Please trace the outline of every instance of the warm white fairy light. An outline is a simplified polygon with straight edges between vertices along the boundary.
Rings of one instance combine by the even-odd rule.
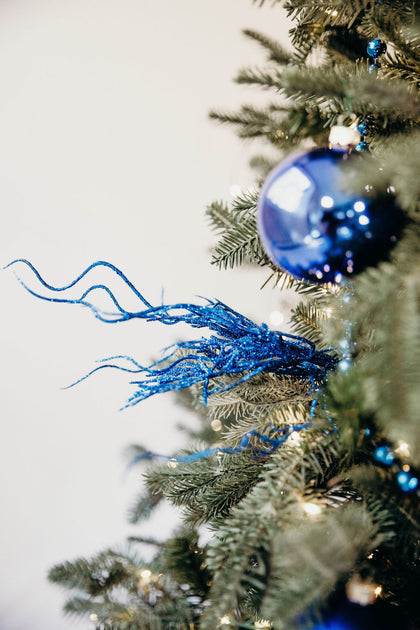
[[[396,452],[400,454],[405,456],[409,455],[410,449],[408,443],[401,441],[400,441],[396,450]]]
[[[141,574],[140,574],[143,579],[149,579],[151,577],[152,573],[150,570],[146,569],[142,571]]]
[[[368,225],[370,222],[370,218],[365,215],[360,215],[358,219],[359,224],[363,226]]]
[[[374,591],[376,596],[378,597],[382,592],[382,588],[381,586],[377,586]]]
[[[289,443],[296,444],[300,443],[300,439],[301,440],[299,432],[295,431],[292,431],[289,436],[288,441]]]
[[[211,423],[211,428],[215,431],[220,431],[222,428],[222,424],[220,420],[218,419],[214,419]]]
[[[172,459],[167,462],[167,465],[172,468],[176,468],[178,465],[177,461],[174,459]]]
[[[96,613],[92,613],[91,615],[90,613],[90,621],[94,622],[98,621],[98,615]]]
[[[261,629],[268,630],[271,628],[271,624],[269,620],[257,620],[259,621],[255,621],[254,624],[255,628]]]
[[[312,516],[316,516],[320,514],[322,510],[320,506],[314,503],[303,503],[303,509],[308,515]]]
[[[220,625],[230,625],[230,620],[229,616],[225,615],[227,616],[223,616],[220,620]]]

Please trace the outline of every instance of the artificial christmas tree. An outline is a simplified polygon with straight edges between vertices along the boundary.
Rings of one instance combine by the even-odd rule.
[[[95,284],[76,299],[66,299],[66,287],[52,287],[32,268],[46,292],[30,291],[49,300],[82,304],[109,323],[140,318],[172,325],[181,320],[213,332],[193,342],[180,342],[164,360],[143,368],[140,357],[117,357],[117,368],[135,374],[133,404],[152,394],[175,389],[198,413],[203,428],[197,435],[205,445],[175,454],[167,462],[137,446],[131,460],[158,459],[146,473],[147,491],[133,510],[133,521],[141,521],[164,497],[184,510],[185,528],[168,541],[132,539],[125,550],[106,550],[90,560],[81,559],[52,568],[50,579],[78,592],[66,605],[67,612],[87,614],[98,628],[122,630],[248,628],[414,628],[420,626],[420,609],[417,596],[420,574],[418,468],[420,464],[419,392],[420,360],[419,334],[420,262],[419,204],[420,182],[415,172],[419,157],[419,119],[420,41],[417,29],[420,2],[340,0],[323,1],[293,0],[283,3],[297,24],[292,32],[293,54],[259,32],[245,32],[269,53],[265,68],[239,72],[238,81],[271,89],[273,100],[263,109],[247,106],[235,113],[212,112],[215,119],[238,126],[241,137],[263,137],[280,152],[277,160],[258,155],[253,162],[259,173],[259,190],[271,169],[291,148],[326,147],[334,124],[358,128],[361,137],[354,150],[363,154],[347,186],[363,186],[366,198],[351,198],[351,207],[336,207],[337,190],[327,195],[295,159],[293,176],[276,182],[274,215],[287,212],[291,242],[278,244],[282,236],[264,226],[264,238],[292,252],[297,243],[312,255],[319,238],[335,240],[320,228],[334,207],[337,221],[358,222],[359,233],[339,237],[368,249],[369,199],[375,198],[375,224],[380,226],[382,195],[386,193],[403,216],[387,235],[393,242],[353,274],[353,252],[341,247],[349,280],[330,276],[330,259],[314,262],[313,273],[289,275],[283,260],[266,254],[257,231],[258,190],[238,196],[230,206],[216,202],[208,208],[209,219],[220,236],[212,261],[223,268],[248,263],[268,266],[274,285],[294,288],[301,300],[291,314],[292,334],[273,333],[219,302],[152,306],[119,270],[105,263],[125,281],[140,301],[139,311],[128,311],[106,287]],[[108,312],[94,305],[94,292],[100,288],[112,300]],[[142,561],[135,547],[150,544],[159,550],[151,562]],[[317,234],[306,213],[312,206],[317,213]],[[199,542],[203,524],[212,533],[209,542]],[[294,221],[308,228],[300,242]],[[296,215],[303,197],[307,198],[304,216]],[[382,221],[391,220],[384,207]]]

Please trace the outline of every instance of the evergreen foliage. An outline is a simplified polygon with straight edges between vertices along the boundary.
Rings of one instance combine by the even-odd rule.
[[[289,438],[277,451],[265,456],[250,452],[232,455],[222,454],[190,463],[153,464],[146,474],[147,489],[132,509],[130,518],[133,523],[150,516],[163,497],[183,510],[185,529],[166,543],[134,538],[126,551],[106,550],[91,559],[64,563],[53,568],[49,579],[77,593],[66,605],[66,612],[76,615],[95,614],[98,628],[106,630],[213,629],[225,627],[289,629],[306,627],[310,616],[328,606],[328,597],[355,574],[367,574],[382,586],[382,598],[404,610],[411,622],[420,627],[420,612],[417,589],[420,579],[420,509],[418,492],[404,493],[396,481],[395,469],[374,460],[375,449],[383,443],[393,448],[402,467],[420,466],[420,313],[420,179],[417,172],[420,161],[420,60],[419,1],[321,0],[272,0],[273,14],[281,3],[294,21],[291,52],[272,39],[251,29],[244,34],[261,48],[267,59],[261,67],[240,70],[237,82],[263,88],[270,93],[266,107],[243,106],[238,112],[213,111],[210,116],[221,123],[233,125],[242,138],[257,138],[281,156],[297,146],[327,145],[329,128],[337,123],[350,125],[369,115],[370,158],[361,161],[363,173],[375,184],[393,185],[407,219],[407,230],[388,261],[352,280],[352,287],[308,286],[274,267],[263,250],[257,232],[255,214],[261,178],[254,189],[237,196],[232,203],[214,202],[206,211],[218,239],[212,261],[223,270],[247,263],[266,266],[276,288],[295,288],[300,300],[290,317],[293,331],[314,341],[319,349],[334,348],[339,359],[351,352],[351,367],[331,373],[314,410],[307,386],[300,381],[264,373],[231,390],[210,397],[207,410],[200,407],[200,388],[195,385],[187,396],[187,405],[196,409],[201,428],[193,436],[199,450],[203,444],[237,445],[245,433],[256,430],[263,436],[272,436],[279,428],[312,420],[310,428]],[[378,34],[388,45],[377,74],[369,73],[365,45]],[[152,562],[144,562],[133,548],[146,542],[159,550]],[[273,164],[272,156],[259,155],[253,161],[263,178]],[[195,527],[205,525],[211,541],[202,543]]]

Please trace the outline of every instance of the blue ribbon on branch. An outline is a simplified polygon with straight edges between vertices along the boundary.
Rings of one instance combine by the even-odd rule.
[[[141,379],[132,381],[137,389],[125,406],[131,406],[155,394],[182,389],[203,382],[203,402],[206,406],[208,396],[217,392],[226,392],[264,371],[308,382],[308,393],[312,392],[321,383],[329,371],[335,367],[337,360],[328,350],[317,350],[314,343],[304,337],[270,330],[266,324],[259,325],[218,300],[205,299],[204,305],[184,303],[154,306],[148,302],[124,274],[110,262],[98,261],[86,268],[77,278],[67,285],[56,287],[46,282],[32,263],[24,259],[16,259],[6,267],[22,263],[30,268],[42,286],[52,292],[64,292],[73,287],[95,267],[107,267],[120,278],[142,304],[142,309],[138,311],[129,311],[123,308],[111,290],[104,284],[93,284],[76,299],[41,295],[30,288],[18,277],[19,281],[29,293],[40,299],[58,303],[79,304],[90,309],[99,320],[108,323],[116,323],[133,319],[142,319],[172,325],[182,322],[194,328],[207,328],[215,334],[195,340],[180,342],[166,349],[162,359],[148,366],[142,366],[129,356],[121,355],[104,360],[101,365],[72,385],[77,384],[98,370],[110,367],[134,374],[141,374]],[[89,297],[94,291],[107,293],[115,308],[114,312],[108,313],[93,304]],[[239,376],[234,382],[215,384],[214,379],[228,375]],[[123,360],[130,362],[130,368],[107,362],[107,361]]]
[[[250,430],[243,436],[237,447],[212,447],[186,455],[172,456],[159,454],[149,451],[145,451],[138,454],[131,460],[129,468],[142,461],[159,459],[177,464],[180,463],[192,463],[196,461],[216,455],[227,454],[239,454],[245,451],[250,451],[257,457],[263,457],[273,454],[294,432],[297,433],[303,431],[312,426],[312,422],[309,421],[304,423],[293,425],[286,425],[281,428],[270,426],[270,429],[276,433],[278,437],[270,437],[263,434],[256,430]],[[260,448],[251,443],[253,437],[263,442],[264,446]]]

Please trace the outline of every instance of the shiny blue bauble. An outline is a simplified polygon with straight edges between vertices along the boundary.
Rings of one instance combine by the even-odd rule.
[[[311,630],[408,630],[408,626],[401,612],[397,607],[389,605],[379,600],[378,602],[372,605],[363,606],[346,601],[332,607],[332,609],[324,616],[324,620],[313,625]]]
[[[376,39],[371,40],[368,45],[367,48],[367,52],[370,57],[375,59],[377,58],[386,52],[386,46],[385,42],[384,42],[378,38],[374,38]]]
[[[319,283],[331,282],[340,283],[344,277],[350,277],[386,259],[401,233],[404,222],[404,216],[391,190],[377,191],[366,181],[357,190],[348,188],[353,164],[362,158],[360,154],[321,148],[287,158],[276,167],[267,178],[259,198],[257,216],[259,234],[267,255],[278,266],[299,279]]]

